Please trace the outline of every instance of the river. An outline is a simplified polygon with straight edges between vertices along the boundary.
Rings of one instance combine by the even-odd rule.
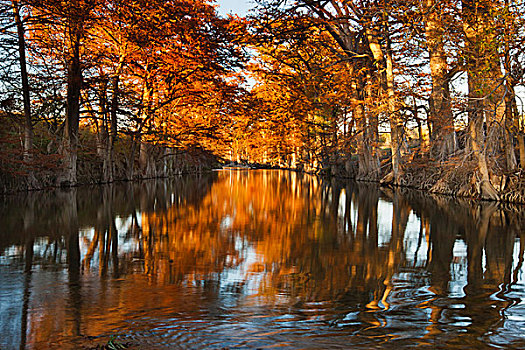
[[[429,195],[409,190],[395,190],[277,170],[223,170],[201,175],[183,176],[171,179],[4,196],[0,198],[0,349],[91,349],[111,341],[138,349],[261,349],[277,347],[286,349],[451,348],[525,348],[525,286],[523,261],[525,246],[525,207],[476,202]]]

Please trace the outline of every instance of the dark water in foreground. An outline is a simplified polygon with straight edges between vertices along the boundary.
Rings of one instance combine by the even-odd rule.
[[[390,191],[362,185],[320,180],[314,177],[279,171],[221,171],[199,177],[192,176],[171,180],[4,197],[0,202],[0,349],[64,349],[93,347],[107,342],[112,337],[141,349],[302,348],[310,349],[353,348],[525,348],[525,286],[523,262],[525,243],[525,209],[472,203],[407,191]]]

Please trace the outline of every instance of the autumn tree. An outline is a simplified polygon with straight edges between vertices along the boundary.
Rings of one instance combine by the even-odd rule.
[[[346,76],[353,91],[350,95],[354,101],[352,113],[360,138],[358,143],[359,167],[359,175],[361,179],[377,180],[381,175],[380,171],[378,145],[379,115],[386,115],[391,130],[392,162],[392,172],[387,180],[398,183],[402,173],[402,147],[404,136],[404,122],[399,110],[399,103],[395,91],[393,46],[391,38],[393,31],[391,13],[394,5],[385,1],[372,4],[360,1],[352,2],[343,2],[335,1],[296,1],[284,9],[279,2],[262,3],[270,15],[278,18],[290,16],[294,13],[299,17],[309,15],[316,24],[332,37],[333,41],[328,47],[336,61],[345,62]],[[379,101],[379,108],[372,107],[372,100]]]
[[[489,132],[499,129],[497,123],[503,121],[505,107],[503,82],[501,74],[497,38],[494,31],[493,1],[464,0],[462,4],[463,14],[463,27],[465,35],[465,54],[469,93],[468,98],[468,107],[470,146],[476,160],[479,174],[481,179],[479,180],[481,196],[488,199],[497,199],[498,196],[490,181],[490,167],[487,155],[492,139],[485,134],[485,129]]]
[[[90,57],[90,64],[87,68],[84,101],[91,116],[97,135],[97,152],[102,161],[102,182],[112,182],[115,176],[114,151],[115,144],[118,138],[118,127],[119,101],[121,97],[121,80],[129,61],[129,57],[133,55],[135,47],[131,44],[136,28],[125,21],[129,16],[129,3],[118,1],[105,1],[103,10],[97,12],[94,20],[96,24],[89,28],[90,37],[94,39],[86,43]]]
[[[36,117],[39,108],[38,103],[33,97],[38,88],[35,83],[35,67],[29,58],[31,54],[31,45],[28,41],[28,30],[31,22],[34,18],[31,13],[31,8],[26,1],[0,1],[0,29],[2,36],[0,40],[3,54],[1,68],[2,73],[0,78],[2,87],[1,108],[6,117],[15,121],[20,132],[20,155],[9,156],[11,172],[22,175],[28,188],[38,188],[39,184],[35,176],[35,172],[46,160],[42,153],[34,148],[34,125],[40,120]],[[8,133],[14,131],[10,129],[10,123],[4,124],[3,131]],[[3,148],[7,150],[10,146],[4,144]],[[10,143],[5,138],[3,141]]]
[[[503,65],[505,80],[505,123],[506,137],[513,141],[506,140],[506,144],[510,145],[516,138],[519,150],[519,161],[521,169],[525,169],[525,143],[523,127],[520,123],[520,118],[516,100],[517,98],[515,89],[517,85],[525,86],[525,58],[521,49],[525,41],[525,19],[525,7],[523,1],[513,1],[505,0],[500,8],[498,21],[503,34],[503,45],[499,50],[503,49]],[[508,170],[512,170],[516,162],[513,158],[513,147],[506,147],[506,161],[509,168]]]
[[[289,18],[273,24],[273,38],[263,38],[258,41],[257,34],[253,41],[259,53],[257,62],[251,66],[252,75],[259,82],[254,89],[255,96],[263,102],[265,114],[258,116],[262,123],[259,127],[266,124],[268,129],[263,135],[269,152],[275,154],[271,157],[276,159],[275,164],[286,163],[288,157],[293,159],[294,167],[299,164],[308,168],[328,170],[335,165],[332,158],[338,148],[338,129],[341,119],[340,107],[343,103],[337,99],[342,96],[341,92],[347,84],[341,84],[340,64],[334,60],[326,46],[332,39],[315,25],[311,18]],[[269,29],[261,20],[254,29],[262,33]],[[301,29],[286,32],[286,28],[292,28],[299,25]]]
[[[109,0],[68,2],[35,0],[30,2],[31,18],[29,30],[31,41],[34,45],[33,58],[63,67],[66,101],[64,129],[60,150],[62,155],[64,172],[59,181],[73,186],[77,181],[77,150],[79,142],[79,120],[87,115],[97,136],[97,153],[101,163],[101,182],[111,182],[115,177],[114,147],[120,131],[131,135],[131,145],[128,160],[129,178],[133,177],[135,154],[139,154],[140,176],[156,176],[154,153],[149,150],[155,142],[163,149],[178,131],[173,131],[172,137],[163,136],[171,132],[161,120],[178,119],[189,106],[209,106],[212,100],[220,107],[228,104],[223,102],[233,96],[237,84],[232,77],[242,64],[244,54],[239,45],[239,38],[243,30],[242,20],[237,18],[220,18],[209,1],[149,1],[127,2]],[[194,124],[193,131],[201,128],[203,124]],[[201,107],[200,114],[211,113]]]
[[[25,28],[21,14],[21,7],[18,0],[13,0],[12,2],[14,18],[17,30],[17,39],[21,79],[22,85],[22,91],[24,111],[24,161],[31,161],[31,152],[33,148],[33,130],[31,108],[30,91],[27,67],[26,53],[25,32]]]
[[[154,160],[150,151],[151,145],[160,140],[156,138],[163,126],[161,121],[169,115],[176,120],[180,115],[176,110],[179,105],[182,112],[191,105],[204,105],[215,99],[206,98],[210,90],[220,97],[222,91],[229,91],[231,87],[228,81],[235,67],[239,67],[243,59],[243,55],[238,46],[238,36],[243,27],[239,21],[233,18],[225,19],[218,17],[213,7],[205,1],[194,1],[190,3],[181,1],[133,3],[127,11],[127,19],[135,30],[129,41],[129,49],[133,54],[129,56],[129,63],[124,86],[130,88],[130,103],[133,125],[134,147],[138,146],[140,176],[150,177],[155,176]]]
[[[52,48],[64,47],[57,59],[63,66],[66,83],[66,100],[64,130],[61,147],[63,173],[59,178],[58,183],[71,186],[77,184],[77,160],[78,136],[80,116],[81,93],[83,77],[83,55],[86,36],[86,28],[91,24],[93,12],[98,5],[102,5],[99,0],[49,1],[33,0],[31,4],[35,13],[40,19],[33,22],[33,35],[41,50],[51,53],[59,53]]]

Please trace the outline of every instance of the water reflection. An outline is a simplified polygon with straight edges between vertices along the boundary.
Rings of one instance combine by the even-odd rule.
[[[525,215],[519,207],[506,207],[489,203],[472,203],[405,190],[388,190],[280,171],[220,171],[204,176],[112,186],[4,197],[0,205],[0,348],[70,348],[99,345],[114,335],[139,346],[198,348],[244,347],[255,348],[278,346],[293,348],[370,347],[525,347],[525,285],[523,273]]]

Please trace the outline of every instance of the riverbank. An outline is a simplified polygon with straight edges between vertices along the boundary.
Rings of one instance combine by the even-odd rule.
[[[20,192],[44,190],[48,189],[113,183],[168,178],[184,174],[200,173],[208,171],[221,166],[222,160],[211,153],[201,148],[191,147],[174,150],[153,146],[149,147],[152,157],[147,170],[142,167],[138,156],[127,151],[127,140],[122,140],[120,149],[114,153],[111,174],[111,181],[106,181],[104,160],[95,153],[96,149],[86,148],[79,152],[79,158],[77,166],[77,183],[72,186],[70,184],[61,182],[61,174],[63,170],[60,154],[38,154],[30,163],[22,161],[19,156],[0,160],[0,194],[8,194]]]
[[[0,131],[0,194],[66,187],[101,184],[157,178],[166,178],[182,174],[208,171],[221,165],[225,162],[212,152],[196,143],[173,145],[144,140],[131,133],[121,133],[113,142],[108,142],[108,135],[102,133],[91,125],[82,125],[79,129],[78,147],[76,151],[74,164],[76,181],[72,183],[66,180],[64,174],[70,171],[66,154],[60,135],[60,129],[54,131],[42,124],[37,124],[33,131],[33,147],[31,153],[25,154],[20,144],[22,135],[18,129],[14,115],[0,114],[0,122],[4,126]]]
[[[491,201],[520,204],[525,204],[525,177],[521,170],[510,173],[506,173],[501,171],[493,171],[490,177],[490,184],[496,192],[496,198],[489,197],[484,191],[481,180],[477,177],[476,172],[477,166],[474,161],[463,160],[459,158],[442,164],[418,162],[414,161],[406,165],[402,175],[398,184],[395,184],[390,181],[382,181],[381,186],[397,186],[410,188],[420,190],[429,193],[476,200]]]
[[[389,167],[383,167],[383,173],[378,179],[358,178],[358,162],[352,161],[322,169],[315,169],[302,166],[295,168],[270,164],[242,162],[227,162],[202,149],[189,149],[164,156],[154,158],[154,170],[147,175],[140,171],[139,159],[135,159],[131,171],[129,157],[122,152],[116,154],[113,182],[139,181],[149,179],[162,179],[184,174],[200,173],[219,168],[238,170],[279,169],[352,180],[360,182],[377,183],[384,187],[398,187],[414,189],[428,193],[475,200],[485,200],[478,180],[475,176],[476,163],[458,158],[446,163],[433,163],[426,159],[412,159],[411,163],[406,163],[398,183],[393,183],[388,177]],[[65,187],[57,183],[60,167],[34,166],[32,176],[23,171],[7,173],[3,171],[0,177],[0,194]],[[491,183],[497,193],[497,202],[520,204],[525,204],[525,175],[520,171],[508,174],[502,172],[491,175]],[[105,184],[102,180],[102,161],[85,152],[80,154],[79,165],[79,181],[77,186]],[[41,165],[52,162],[59,163],[59,156],[47,155],[40,159]]]
[[[405,164],[402,174],[398,183],[394,183],[389,175],[389,163],[385,161],[386,166],[382,167],[383,171],[381,175],[374,178],[358,177],[359,167],[357,161],[349,161],[343,164],[338,163],[325,169],[311,169],[304,167],[295,168],[285,167],[277,167],[273,165],[249,164],[242,164],[247,169],[276,169],[296,171],[323,176],[354,180],[360,182],[379,184],[384,187],[398,187],[419,190],[431,194],[435,194],[480,201],[492,201],[517,204],[525,204],[525,174],[520,170],[510,173],[494,171],[490,178],[490,182],[497,194],[497,199],[487,198],[484,193],[476,174],[477,165],[474,161],[464,159],[459,156],[447,162],[437,163],[425,158],[414,159],[410,162]]]

